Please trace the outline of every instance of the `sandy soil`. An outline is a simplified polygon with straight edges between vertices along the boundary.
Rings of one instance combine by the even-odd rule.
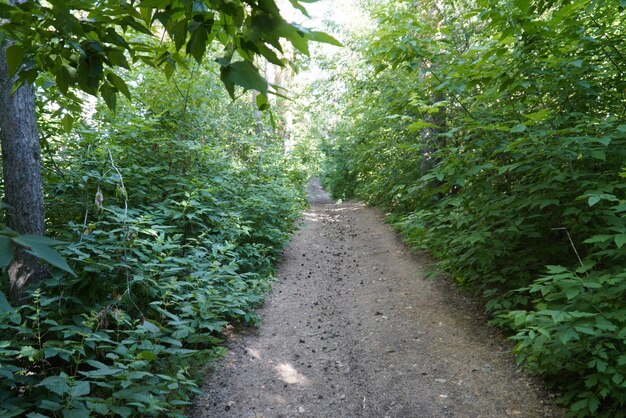
[[[335,204],[316,182],[309,187],[312,206],[305,214],[303,226],[286,249],[274,290],[259,313],[264,318],[260,328],[235,332],[229,338],[229,353],[209,376],[202,396],[198,397],[192,416],[199,418],[212,417],[525,417],[561,416],[542,386],[516,369],[510,347],[496,331],[486,325],[482,310],[443,279],[428,280],[423,277],[430,271],[427,258],[409,253],[377,211],[357,203]]]

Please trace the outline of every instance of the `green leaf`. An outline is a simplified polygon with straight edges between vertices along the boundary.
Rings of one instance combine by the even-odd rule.
[[[574,327],[576,331],[580,332],[581,333],[589,335],[594,336],[598,333],[597,332],[595,329],[588,326],[583,325],[579,325]]]
[[[110,49],[106,55],[112,67],[121,67],[127,69],[131,68],[129,64],[123,51],[116,49]]]
[[[56,267],[76,277],[75,273],[67,263],[65,259],[56,251],[50,247],[39,245],[31,245],[28,252]]]
[[[238,61],[221,68],[221,78],[225,85],[237,85],[242,87],[246,90],[254,90],[258,91],[264,95],[267,95],[269,86],[267,81],[260,75],[256,67],[249,61]]]
[[[143,326],[147,331],[154,333],[156,333],[160,331],[159,327],[152,323],[144,319]]]
[[[6,49],[6,59],[7,67],[10,77],[17,73],[22,63],[25,54],[25,50],[20,46],[15,43]]]
[[[158,357],[155,353],[148,351],[143,351],[139,353],[139,358],[149,361],[153,361],[158,359]]]
[[[34,358],[38,353],[38,350],[31,346],[22,346],[19,353],[18,358],[26,358],[26,357],[30,359]]]
[[[601,199],[601,197],[597,195],[593,195],[588,198],[588,204],[590,207],[593,206],[598,203]]]
[[[203,57],[206,51],[209,35],[207,31],[203,25],[199,25],[196,29],[191,32],[191,35],[186,47],[186,52],[192,55],[196,61],[196,62],[201,63]]]
[[[549,274],[559,274],[567,272],[569,272],[570,271],[566,268],[562,266],[556,265],[547,265],[546,268]]]
[[[187,39],[188,29],[188,24],[187,20],[183,19],[176,23],[173,28],[171,34],[175,44],[176,51],[179,51],[185,43]]]
[[[65,360],[69,360],[70,355],[74,352],[58,347],[49,346],[44,349],[44,358],[50,358],[55,356],[59,356],[61,358]]]
[[[88,411],[84,409],[64,409],[63,412],[63,418],[84,418],[85,416],[89,416],[89,411]]]
[[[290,24],[283,22],[277,29],[276,31],[278,35],[283,37],[292,43],[295,49],[304,54],[308,56],[309,54],[309,50],[307,41],[307,37],[311,39],[311,35],[306,32],[304,28],[300,28]]]
[[[304,6],[302,6],[298,0],[289,0],[293,7],[300,11],[301,13],[307,17],[311,17],[310,16]]]
[[[99,402],[87,401],[87,407],[88,409],[97,413],[101,415],[108,415],[110,411],[109,406],[102,402]]]
[[[23,236],[14,237],[13,242],[30,249],[30,253],[54,266],[75,276],[75,274],[69,266],[64,258],[49,246],[63,244],[60,242],[46,237],[29,235],[21,235]]]
[[[574,412],[580,411],[587,407],[588,401],[588,399],[584,398],[586,399],[582,399],[576,402],[571,405],[570,409]]]
[[[538,122],[542,121],[546,119],[551,116],[551,111],[548,109],[542,109],[538,111],[530,113],[525,115],[526,118],[534,122]]]
[[[310,33],[313,41],[324,43],[340,47],[343,47],[344,45],[332,36],[324,32],[315,31],[311,31]]]
[[[73,118],[70,114],[66,113],[61,120],[61,125],[63,128],[65,132],[69,133],[72,131],[73,123],[74,122]]]
[[[0,269],[3,269],[9,266],[13,258],[13,244],[11,238],[4,236],[0,236]]]
[[[527,14],[529,10],[529,8],[530,0],[515,0],[514,3],[523,13]]]
[[[149,9],[164,9],[166,6],[170,4],[170,0],[141,0],[140,4],[139,2],[139,7],[145,7]]]
[[[8,313],[10,314],[15,312],[14,308],[11,305],[5,295],[4,292],[0,291],[0,312],[4,313]]]
[[[580,294],[582,289],[580,287],[576,286],[572,286],[564,289],[567,299],[570,300],[574,298]]]
[[[89,382],[85,381],[78,381],[74,387],[72,387],[71,392],[72,397],[78,397],[83,396],[89,394],[91,390]]]
[[[96,96],[101,80],[102,82],[103,67],[102,57],[96,54],[92,54],[87,57],[81,57],[77,70],[77,79],[79,87],[84,91],[89,94]]]
[[[618,248],[621,248],[625,243],[626,245],[626,234],[619,234],[615,236],[614,241]]]
[[[264,111],[268,109],[270,106],[268,99],[265,95],[259,93],[256,97],[256,102],[257,106],[260,111]]]
[[[579,340],[580,338],[578,333],[573,329],[568,327],[569,328],[565,328],[560,332],[558,334],[558,338],[560,342],[564,345],[573,340]]]
[[[66,378],[62,376],[51,376],[42,380],[39,384],[35,385],[37,387],[43,386],[50,391],[57,394],[61,396],[65,394],[70,392],[70,387],[67,382]]]
[[[132,413],[133,412],[130,408],[123,406],[111,406],[110,409],[117,414],[124,418],[129,417]]]
[[[64,245],[66,242],[56,240],[45,236],[31,235],[23,235],[17,236],[12,238],[15,242],[23,246],[28,247],[32,245],[57,246]]]
[[[525,124],[521,123],[516,125],[509,131],[512,133],[520,133],[526,131],[527,127]]]
[[[126,83],[121,77],[116,74],[112,72],[107,73],[107,78],[112,85],[125,96],[130,100],[131,98],[131,94]]]
[[[592,395],[588,400],[588,404],[587,407],[591,413],[592,414],[594,414],[597,410],[599,406],[599,400],[596,396]]]
[[[277,54],[267,46],[261,44],[257,47],[261,55],[265,58],[271,63],[278,66],[284,66],[285,62],[279,58]]]
[[[596,159],[604,161],[606,160],[606,156],[605,152],[600,150],[596,150],[591,152],[591,156]]]
[[[149,36],[153,36],[153,34],[147,26],[141,23],[141,22],[130,15],[128,15],[123,19],[123,23],[131,27],[137,31],[144,34]]]
[[[170,80],[173,74],[176,69],[176,64],[173,62],[169,60],[168,60],[165,65],[163,69],[164,73],[165,74],[167,79]]]
[[[421,120],[411,123],[407,128],[407,130],[412,133],[420,130],[426,128],[439,128],[439,126],[432,123]]]
[[[595,235],[582,242],[587,243],[593,243],[604,242],[608,241],[614,237],[613,235]]]
[[[613,323],[604,317],[600,315],[596,316],[596,325],[598,329],[605,331],[615,331],[617,328]]]
[[[78,371],[82,374],[88,376],[107,376],[116,374],[121,371],[117,368],[113,368],[105,364],[95,360],[88,360],[85,362],[96,369],[94,370],[82,372],[84,371]]]
[[[55,76],[55,80],[57,85],[59,89],[63,94],[67,94],[69,89],[70,84],[72,84],[73,80],[72,74],[68,68],[72,68],[66,65],[63,65],[60,70],[56,72]],[[72,69],[74,76],[76,75],[76,70]]]
[[[570,62],[569,65],[579,68],[582,67],[583,61],[579,59],[578,59]]]
[[[108,107],[111,111],[115,111],[116,107],[116,102],[117,98],[115,89],[111,85],[107,83],[103,83],[100,89],[100,93]]]

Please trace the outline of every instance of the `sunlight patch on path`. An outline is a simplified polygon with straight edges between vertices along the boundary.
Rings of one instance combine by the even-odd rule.
[[[282,381],[288,384],[294,384],[305,385],[309,382],[306,376],[297,371],[291,364],[287,363],[282,363],[274,367],[274,369],[277,373]]]

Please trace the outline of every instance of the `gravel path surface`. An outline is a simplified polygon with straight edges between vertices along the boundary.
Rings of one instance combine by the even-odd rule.
[[[238,331],[229,336],[229,352],[207,379],[203,395],[198,397],[191,416],[198,417],[399,417],[540,417],[561,415],[539,383],[516,370],[510,347],[496,331],[486,325],[482,310],[443,279],[433,281],[423,278],[430,271],[427,259],[410,254],[377,211],[357,203],[335,203],[314,181],[308,189],[312,206],[305,214],[303,226],[286,250],[279,272],[279,279],[260,314],[264,318],[260,328]]]

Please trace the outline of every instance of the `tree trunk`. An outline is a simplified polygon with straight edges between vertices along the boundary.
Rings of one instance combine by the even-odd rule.
[[[295,144],[291,134],[291,130],[293,122],[293,113],[290,107],[286,101],[281,109],[283,116],[284,124],[281,120],[277,121],[277,133],[283,142],[283,150],[286,155],[293,150]],[[289,65],[284,67],[274,69],[274,78],[273,83],[282,87],[288,86],[290,82],[294,80],[294,71]]]
[[[439,158],[434,154],[439,150],[445,147],[445,141],[437,135],[446,130],[444,129],[445,119],[445,108],[439,107],[437,113],[428,114],[424,117],[424,121],[438,126],[437,128],[433,127],[428,127],[421,130],[420,139],[422,146],[422,157],[420,169],[422,177],[430,172],[439,162]],[[427,83],[426,76],[430,73],[431,83],[433,77],[438,81],[434,73],[436,66],[433,70],[434,63],[426,61],[422,63],[419,76],[423,84]],[[426,14],[433,28],[440,26],[441,22],[437,14],[437,4],[435,2]],[[433,90],[428,104],[435,105],[445,100],[445,94],[435,90],[433,85]],[[438,13],[442,16],[444,14]]]
[[[421,150],[422,154],[421,165],[421,176],[428,174],[439,162],[439,158],[434,154],[439,150],[445,147],[445,141],[437,136],[444,130],[445,118],[445,108],[439,106],[439,111],[434,114],[430,114],[425,117],[424,121],[438,126],[438,128],[430,127],[422,129],[420,135]],[[431,96],[430,104],[435,104],[442,101],[446,98],[440,93],[436,93]]]
[[[251,95],[253,110],[253,115],[255,126],[255,132],[261,139],[263,135],[264,129],[262,118],[262,112],[258,108],[256,102],[257,97],[260,93],[255,90],[251,90],[252,97]],[[257,58],[257,66],[261,67],[258,61],[262,60],[263,70],[263,76],[267,81],[268,77],[268,62],[262,58]]]
[[[262,112],[258,108],[256,102],[257,97],[260,93],[256,90],[252,90],[251,94],[251,98],[253,109],[253,115],[255,127],[255,132],[258,137],[262,137],[264,129],[262,119]]]
[[[6,58],[7,45],[0,49],[0,141],[2,149],[2,157],[4,189],[4,202],[7,206],[6,211],[6,224],[20,234],[44,235],[44,213],[42,181],[40,167],[40,147],[37,128],[34,94],[32,86],[24,84],[11,95],[11,91],[15,78],[8,73]],[[25,288],[41,279],[45,271],[37,259],[20,248],[16,249],[14,258],[8,270],[11,288],[12,300],[19,303],[23,297]]]

